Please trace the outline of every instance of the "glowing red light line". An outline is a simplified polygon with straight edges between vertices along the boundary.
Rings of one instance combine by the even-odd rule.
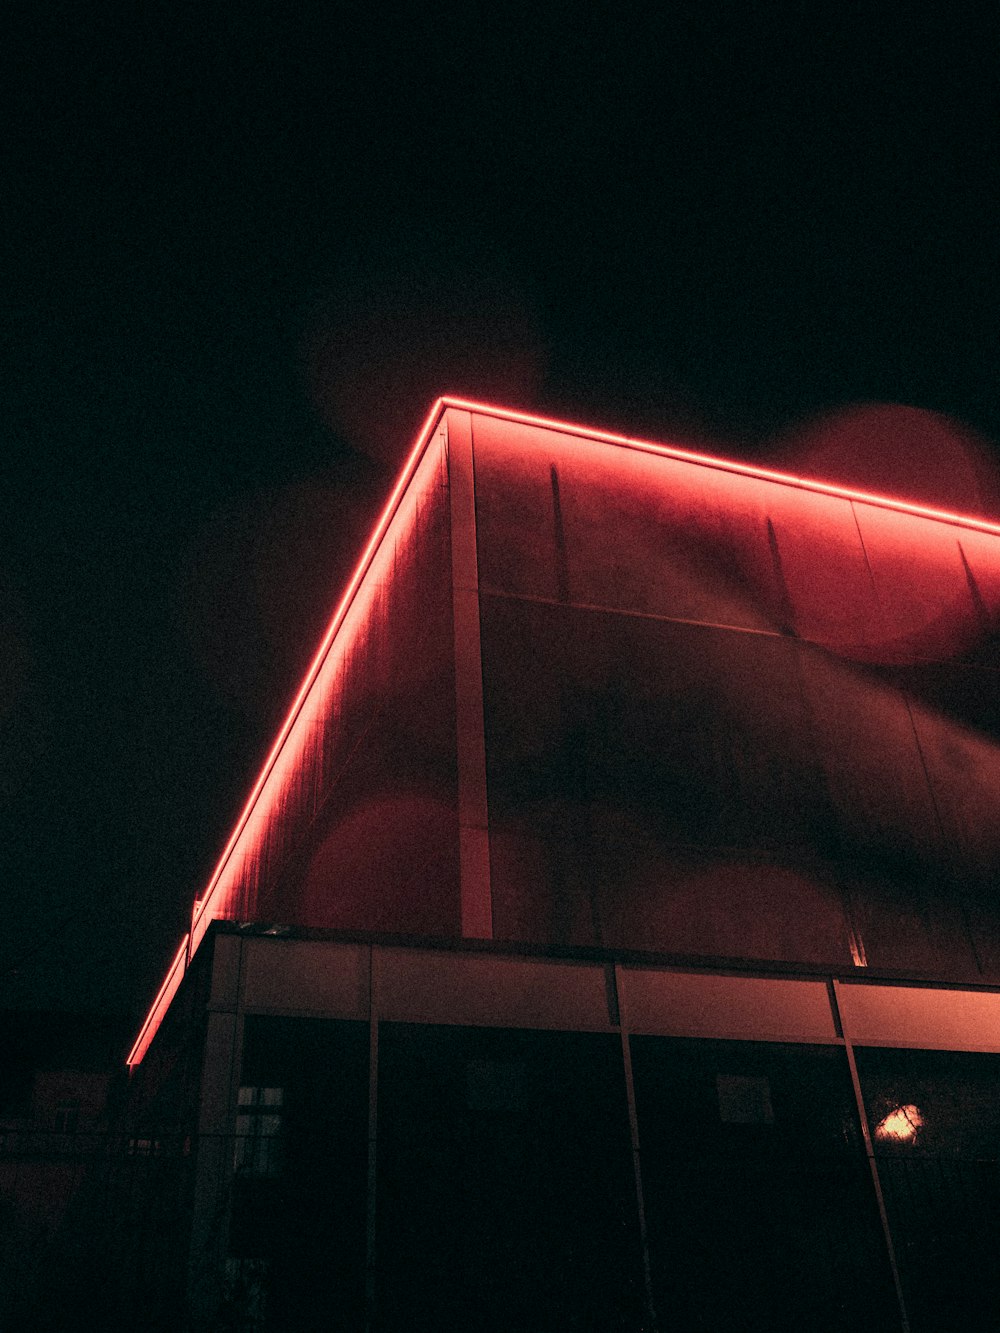
[[[843,499],[873,505],[937,521],[964,526],[1000,536],[1000,524],[795,475],[672,446],[668,446],[446,394],[434,402],[318,648],[197,907],[190,932],[184,938],[127,1060],[130,1066],[141,1059],[160,1020],[161,1012],[173,997],[187,962],[189,946],[195,946],[199,926],[209,911],[219,882],[259,799],[359,589],[443,413],[450,408],[661,456],[666,458]]]
[[[888,508],[926,518],[974,528],[1000,536],[1000,524],[973,516],[954,513],[887,496],[855,490],[836,484],[743,463],[721,457],[619,435],[545,417],[541,417],[446,395],[438,403],[445,408],[451,407],[518,423],[655,454],[685,462],[791,486],[813,492]]]
[[[177,975],[179,969],[183,973],[189,939],[186,933],[183,939],[132,1048],[126,1062],[130,1067],[140,1061],[155,1031],[154,1020],[158,1019],[159,1008],[164,1001],[171,997],[181,979]]]
[[[207,910],[214,890],[248,820],[355,596],[363,578],[395,512],[441,414],[442,402],[439,398],[434,404],[350,580],[276,739],[265,761],[258,778],[238,819],[234,830],[210,879],[197,917],[193,924],[192,933]]]
[[[520,424],[544,428],[688,462],[847,499],[884,506],[941,521],[956,522],[1000,535],[1000,525],[903,501],[859,491],[671,446],[662,445],[448,395],[434,401],[410,454],[317,651],[210,880],[193,927],[197,925],[207,910],[214,890],[325,659],[375,553],[443,411],[449,408],[483,414]]]
[[[209,910],[219,881],[252,813],[356,595],[363,578],[375,555],[444,410],[444,401],[439,398],[433,403],[411,451],[308,669],[301,685],[209,881],[192,921],[191,931],[186,935],[149,1011],[127,1061],[130,1066],[140,1061],[162,1018],[162,1011],[172,998],[179,982],[174,983],[175,974],[189,962],[188,953],[189,945],[194,950],[200,924]]]

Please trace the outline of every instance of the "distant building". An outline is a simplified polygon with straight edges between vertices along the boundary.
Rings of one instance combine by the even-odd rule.
[[[991,1327],[1000,1297],[1000,1021],[997,878],[1000,845],[1000,526],[676,450],[447,399],[430,416],[224,853],[132,1054],[131,1137],[173,1161],[180,1207],[157,1286],[208,1327],[415,1330],[696,1330],[925,1331]]]
[[[117,1150],[110,1128],[115,1103],[114,1090],[121,1091],[120,1063],[127,1032],[121,1020],[77,1014],[9,1010],[0,1015],[0,1328],[30,1327],[37,1313],[40,1290],[53,1286],[52,1264],[77,1226],[90,1175],[106,1175],[109,1154]]]

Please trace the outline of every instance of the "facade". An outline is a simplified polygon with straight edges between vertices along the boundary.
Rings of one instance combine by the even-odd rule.
[[[383,1329],[943,1330],[988,1326],[1000,1292],[1000,955],[998,951],[1000,526],[979,520],[451,399],[435,405],[207,889],[131,1055],[133,1139],[175,1149],[178,1208],[155,1285],[162,1309],[187,1307],[205,1327]]]

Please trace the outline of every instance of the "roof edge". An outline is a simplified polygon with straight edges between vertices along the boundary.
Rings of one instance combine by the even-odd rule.
[[[432,411],[436,417],[449,408],[467,411],[519,424],[557,431],[561,433],[652,453],[680,461],[790,486],[800,489],[910,514],[916,516],[979,530],[1000,536],[1000,523],[980,517],[936,508],[890,496],[858,490],[834,483],[724,458],[719,456],[631,437],[450,395],[445,395],[437,400]]]

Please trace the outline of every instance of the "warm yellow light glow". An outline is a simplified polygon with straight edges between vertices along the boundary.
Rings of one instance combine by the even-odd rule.
[[[904,1104],[892,1111],[879,1122],[875,1130],[876,1137],[883,1140],[901,1142],[913,1140],[924,1122],[918,1107],[913,1104]]]

